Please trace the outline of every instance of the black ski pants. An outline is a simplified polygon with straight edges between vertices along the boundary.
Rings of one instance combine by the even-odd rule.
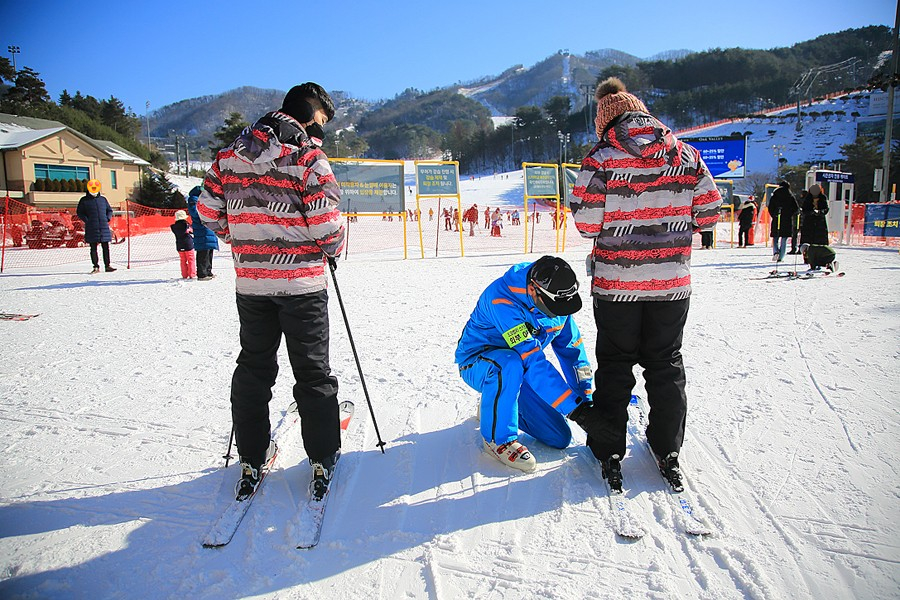
[[[236,442],[240,455],[254,464],[261,463],[269,443],[271,433],[268,406],[278,371],[277,354],[283,334],[295,381],[293,395],[298,407],[303,443],[311,462],[319,462],[335,453],[340,446],[340,432],[337,379],[331,375],[329,361],[329,328],[326,290],[310,294],[293,296],[254,296],[237,294],[241,349],[232,381],[231,400]]]
[[[638,363],[642,368],[650,411],[646,436],[655,453],[663,457],[681,448],[684,436],[687,407],[685,370],[680,349],[689,307],[689,299],[674,301],[614,302],[594,299],[594,312],[597,329],[596,357],[597,365],[592,415],[595,425],[591,429],[587,443],[595,456],[602,461],[615,453],[624,458],[626,447],[627,409],[635,382],[633,367]]]
[[[212,269],[213,249],[208,249],[206,250],[196,250],[196,261],[197,277],[200,278],[207,277],[212,275]]]
[[[111,267],[109,242],[90,242],[90,257],[94,268],[99,268],[98,244],[102,249],[102,254],[105,267]]]

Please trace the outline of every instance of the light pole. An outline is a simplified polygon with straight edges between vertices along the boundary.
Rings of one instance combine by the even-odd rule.
[[[560,130],[557,133],[560,144],[560,164],[563,164],[567,162],[567,146],[571,139],[571,134],[567,133],[563,134]]]
[[[889,200],[890,176],[890,166],[891,150],[893,146],[893,117],[895,97],[894,96],[898,78],[898,65],[900,65],[900,20],[900,1],[898,1],[894,27],[892,33],[892,46],[891,69],[888,80],[888,102],[886,118],[882,165],[883,171],[883,181],[879,199],[883,204]]]
[[[12,56],[13,65],[14,73],[18,74],[17,73],[16,58],[16,54],[21,53],[20,47],[15,45],[8,45],[8,51]]]
[[[145,106],[145,114],[147,126],[147,143],[148,149],[151,149],[150,127],[149,114],[150,103],[147,99]]]
[[[515,156],[514,152],[515,144],[515,131],[516,123],[515,119],[510,123],[511,133],[511,158],[512,170],[515,170]]]
[[[776,160],[776,176],[780,177],[779,168],[780,170],[781,161],[783,157],[783,153],[786,148],[786,145],[773,145],[772,147],[774,156]]]

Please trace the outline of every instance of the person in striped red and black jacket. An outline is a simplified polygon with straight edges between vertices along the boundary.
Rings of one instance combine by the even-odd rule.
[[[610,78],[598,85],[595,96],[598,106],[595,124],[599,141],[583,161],[574,187],[571,207],[578,232],[595,242],[588,259],[597,328],[595,390],[591,409],[583,411],[581,425],[587,431],[592,452],[602,462],[604,472],[621,481],[621,459],[625,454],[627,410],[635,380],[631,370],[636,363],[642,365],[651,412],[647,436],[663,472],[673,488],[681,485],[678,457],[683,442],[687,405],[681,347],[691,291],[690,261],[693,232],[716,225],[722,198],[698,151],[677,139],[617,78]]]
[[[290,89],[280,110],[268,113],[247,129],[229,146],[218,153],[205,178],[197,209],[203,223],[231,245],[235,268],[241,349],[232,381],[231,402],[236,441],[242,465],[242,477],[237,489],[238,498],[247,496],[257,486],[262,465],[274,449],[267,407],[278,370],[276,355],[283,334],[296,383],[293,390],[301,420],[301,435],[315,474],[322,470],[328,480],[340,450],[340,428],[337,396],[338,381],[330,372],[326,263],[335,269],[346,236],[339,211],[340,189],[321,145],[325,125],[334,115],[334,103],[322,86],[309,82]]]

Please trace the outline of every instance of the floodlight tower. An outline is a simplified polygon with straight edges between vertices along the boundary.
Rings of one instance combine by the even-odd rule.
[[[16,54],[21,53],[20,47],[16,45],[8,45],[8,51],[12,56],[14,74],[17,74],[16,58]]]

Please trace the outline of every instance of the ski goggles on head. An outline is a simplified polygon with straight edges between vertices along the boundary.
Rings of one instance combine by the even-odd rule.
[[[544,287],[536,280],[532,279],[532,283],[536,290],[543,296],[552,302],[569,300],[569,299],[578,294],[579,287],[579,283],[576,281],[572,287],[556,292],[551,292]]]

